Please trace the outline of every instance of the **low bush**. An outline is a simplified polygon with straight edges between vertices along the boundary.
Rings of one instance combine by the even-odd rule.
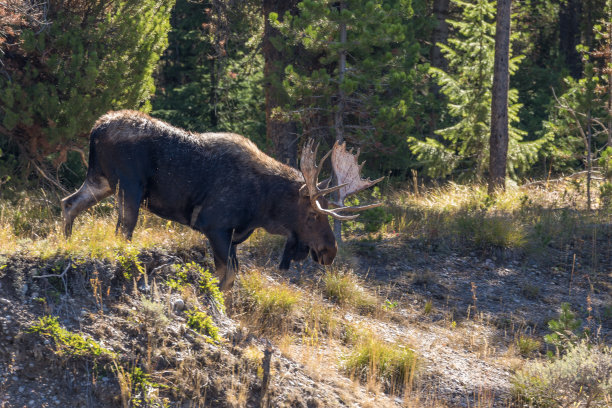
[[[188,317],[187,325],[195,331],[210,338],[211,340],[216,342],[220,341],[219,330],[215,324],[210,316],[204,312],[201,312],[197,310],[190,310],[186,313]]]
[[[612,350],[608,347],[589,345],[585,340],[570,348],[564,356],[543,362],[531,362],[524,368],[518,371],[512,379],[513,393],[518,400],[531,406],[546,408],[561,407],[609,407],[612,400]]]
[[[66,355],[74,357],[88,357],[94,359],[106,357],[112,359],[116,356],[114,352],[103,347],[98,343],[92,339],[86,338],[79,334],[71,332],[61,326],[56,317],[50,316],[44,316],[39,319],[38,323],[31,326],[28,331],[31,333],[37,333],[44,337],[49,337],[53,339],[57,347],[56,355]]]

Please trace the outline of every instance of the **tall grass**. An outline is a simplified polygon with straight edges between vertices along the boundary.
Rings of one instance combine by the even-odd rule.
[[[573,183],[558,183],[547,189],[537,186],[518,187],[510,184],[506,191],[494,197],[487,195],[486,186],[472,185],[467,186],[450,183],[444,186],[429,189],[417,196],[406,191],[398,191],[391,194],[384,207],[394,217],[385,232],[404,234],[407,238],[444,248],[487,249],[496,248],[518,250],[538,256],[548,253],[554,257],[558,257],[557,253],[549,253],[550,248],[561,250],[584,241],[589,241],[598,225],[609,225],[612,220],[612,214],[607,211],[586,211],[583,197]]]
[[[94,258],[114,260],[116,255],[132,249],[141,250],[154,247],[161,247],[173,250],[184,249],[203,244],[205,237],[190,228],[167,221],[141,210],[138,224],[134,232],[133,240],[128,242],[115,232],[117,216],[109,203],[102,203],[100,206],[81,214],[75,222],[71,239],[65,239],[63,235],[63,223],[59,209],[43,201],[25,200],[16,205],[5,201],[0,202],[0,253],[9,254],[16,252],[26,253],[30,255],[45,258],[58,254],[68,254],[72,256],[85,256]]]
[[[417,366],[417,358],[415,352],[407,346],[384,342],[370,333],[360,338],[351,352],[343,358],[341,364],[343,369],[349,374],[366,383],[372,384],[377,382],[382,384],[387,391],[396,392],[411,389]]]

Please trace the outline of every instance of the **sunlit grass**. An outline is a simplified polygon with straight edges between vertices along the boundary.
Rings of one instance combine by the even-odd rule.
[[[344,371],[363,382],[371,383],[378,382],[383,384],[389,391],[400,391],[406,388],[410,388],[414,378],[417,365],[417,355],[409,346],[385,342],[370,333],[358,339],[351,352],[342,359],[341,365]]]
[[[378,303],[376,298],[365,290],[361,285],[356,276],[352,273],[329,269],[323,277],[323,294],[329,299],[341,306],[355,307],[360,311],[366,313],[372,313],[376,308]]]
[[[170,222],[142,211],[132,241],[127,241],[119,234],[115,233],[117,217],[112,210],[109,215],[101,215],[91,210],[80,215],[75,222],[70,240],[63,237],[63,223],[59,211],[47,211],[44,218],[24,219],[24,214],[38,214],[38,211],[32,211],[34,204],[11,205],[7,203],[0,203],[0,253],[6,254],[19,253],[45,258],[60,254],[113,260],[117,254],[133,248],[140,250],[156,247],[173,250],[202,245],[204,241],[204,236],[187,227]]]

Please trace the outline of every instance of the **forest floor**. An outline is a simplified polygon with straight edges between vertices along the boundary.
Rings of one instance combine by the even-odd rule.
[[[550,332],[547,322],[558,317],[561,303],[568,302],[598,343],[612,343],[612,226],[609,213],[591,218],[574,209],[558,214],[559,204],[545,205],[527,193],[537,204],[537,224],[528,224],[526,213],[533,213],[532,207],[503,211],[500,204],[485,211],[455,212],[414,210],[415,202],[389,205],[395,221],[376,233],[349,232],[333,267],[324,268],[308,260],[282,273],[276,269],[284,240],[259,232],[240,247],[241,273],[235,288],[225,295],[225,308],[203,289],[202,269],[214,270],[205,239],[198,234],[147,216],[139,226],[132,245],[113,237],[113,214],[92,213],[80,221],[70,242],[59,241],[59,222],[44,230],[41,224],[24,227],[24,212],[4,208],[0,221],[0,339],[0,407],[231,406],[376,407],[497,407],[522,406],[511,395],[514,372],[534,360],[544,360],[546,351],[555,351],[542,338]],[[194,311],[206,311],[220,331],[218,338],[192,325]],[[413,356],[403,368],[384,371],[385,354]],[[492,225],[500,230],[484,243],[464,234]],[[349,363],[364,356],[364,344],[375,345],[364,365]],[[525,228],[524,237],[513,237],[518,224]],[[500,246],[498,234],[511,236]],[[490,221],[502,217],[500,225]]]

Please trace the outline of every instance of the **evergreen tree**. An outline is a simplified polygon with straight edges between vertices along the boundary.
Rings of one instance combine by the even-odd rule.
[[[316,63],[306,67],[294,64],[287,67],[284,84],[291,101],[280,114],[299,120],[306,136],[326,134],[328,142],[340,136],[351,144],[361,146],[372,166],[372,160],[383,169],[405,168],[410,153],[404,135],[413,124],[410,109],[415,81],[418,74],[415,68],[420,49],[414,37],[415,27],[411,2],[406,0],[335,1],[323,0],[305,0],[298,4],[299,13],[294,16],[286,14],[282,23],[275,21],[282,33],[291,40],[290,46],[299,46],[316,58]],[[341,36],[344,26],[346,37]]]
[[[161,59],[156,80],[157,91],[152,101],[153,109],[152,114],[173,124],[193,131],[229,131],[241,134],[254,140],[260,145],[265,143],[265,120],[263,100],[263,62],[260,53],[262,20],[257,6],[251,2],[242,2],[231,0],[216,0],[205,5],[187,0],[178,0],[171,16],[172,29],[168,35],[169,45]]]
[[[556,170],[567,170],[574,169],[583,163],[587,170],[587,194],[589,209],[591,204],[590,185],[591,172],[594,161],[600,159],[605,174],[610,165],[609,158],[612,154],[609,144],[612,137],[612,39],[612,20],[612,0],[607,0],[606,11],[609,15],[593,27],[595,46],[592,50],[584,44],[577,49],[581,53],[583,67],[582,78],[576,79],[570,76],[565,78],[566,91],[556,99],[556,109],[551,113],[550,120],[544,124],[551,142],[546,147]]]
[[[149,109],[148,99],[154,90],[152,74],[161,53],[165,47],[169,15],[175,0],[128,0],[119,2],[90,0],[40,2],[40,19],[12,19],[10,30],[5,30],[7,40],[0,43],[3,73],[0,77],[0,138],[11,139],[19,146],[21,158],[30,162],[44,176],[51,180],[43,166],[52,159],[57,167],[66,160],[67,152],[73,149],[79,150],[87,144],[88,131],[99,116],[110,109],[126,108]]]
[[[438,44],[448,63],[447,71],[433,67],[429,70],[441,87],[441,91],[448,99],[449,114],[454,118],[455,123],[449,127],[435,131],[441,138],[427,138],[423,141],[413,137],[409,138],[412,150],[425,168],[428,175],[434,177],[443,177],[458,172],[460,179],[473,178],[482,179],[488,167],[491,111],[491,95],[494,57],[495,11],[495,1],[485,0],[473,0],[469,1],[451,0],[454,4],[462,8],[461,20],[448,20],[456,35],[448,39],[448,44]],[[518,171],[524,170],[536,159],[538,150],[544,140],[522,142],[525,132],[516,127],[520,105],[518,101],[518,91],[510,88],[508,109],[509,125],[509,139],[507,169],[510,175],[515,177]],[[509,69],[512,76],[523,56],[515,56],[510,59]]]

